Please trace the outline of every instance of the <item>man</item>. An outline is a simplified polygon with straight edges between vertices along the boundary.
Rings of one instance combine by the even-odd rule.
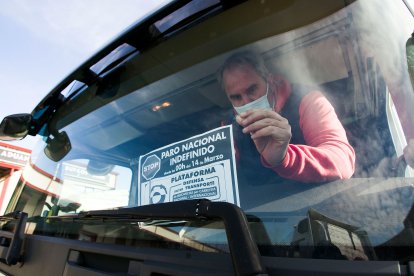
[[[227,59],[218,72],[218,80],[234,108],[235,118],[237,123],[233,122],[236,148],[236,156],[238,160],[238,171],[242,171],[249,183],[262,182],[277,174],[280,178],[302,182],[322,182],[350,178],[354,171],[355,153],[352,147],[348,142],[345,131],[329,101],[319,91],[307,91],[300,87],[293,86],[284,79],[271,75],[264,65],[262,60],[249,52],[241,52],[233,55]]]

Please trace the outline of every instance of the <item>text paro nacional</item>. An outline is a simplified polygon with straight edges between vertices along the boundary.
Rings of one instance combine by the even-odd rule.
[[[162,152],[161,159],[167,158],[171,158],[169,162],[171,166],[180,162],[213,153],[216,147],[212,143],[222,140],[227,139],[224,132],[220,132],[196,140],[187,142],[182,144],[181,147],[177,146],[173,148],[171,148],[166,151]]]

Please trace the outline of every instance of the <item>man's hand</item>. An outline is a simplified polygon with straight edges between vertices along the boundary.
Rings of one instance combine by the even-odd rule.
[[[412,168],[414,168],[414,139],[410,139],[408,142],[407,146],[404,148],[403,152],[406,163]]]
[[[242,113],[236,117],[236,121],[243,127],[243,133],[250,133],[258,151],[267,162],[272,166],[279,165],[283,160],[286,154],[287,148],[292,135],[291,134],[291,128],[287,119],[284,118],[274,111],[270,110],[254,109],[246,112]]]

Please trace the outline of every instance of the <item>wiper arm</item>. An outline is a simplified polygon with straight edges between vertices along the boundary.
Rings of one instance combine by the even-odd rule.
[[[6,221],[7,223],[0,231],[0,261],[4,262],[9,265],[14,265],[21,261],[21,251],[24,238],[24,234],[27,218],[28,217],[27,213],[17,211],[1,216],[0,217],[0,221]],[[14,229],[5,229],[3,228],[9,228],[9,227]]]
[[[225,202],[214,202],[204,199],[199,200],[190,200],[175,202],[112,210],[103,210],[83,212],[72,218],[118,218],[153,219],[221,219],[224,223],[228,240],[234,268],[237,275],[266,275],[267,273],[261,262],[260,254],[251,234],[248,225],[246,216],[241,208],[233,204]]]

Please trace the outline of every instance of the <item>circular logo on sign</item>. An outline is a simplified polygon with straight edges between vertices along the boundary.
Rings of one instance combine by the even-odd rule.
[[[161,185],[156,185],[151,188],[150,197],[150,203],[152,204],[161,203],[165,202],[165,200],[167,193],[165,186]]]
[[[149,180],[153,178],[158,172],[160,170],[161,162],[160,158],[157,156],[153,154],[153,155],[148,156],[145,160],[142,165],[142,176],[147,180]]]

